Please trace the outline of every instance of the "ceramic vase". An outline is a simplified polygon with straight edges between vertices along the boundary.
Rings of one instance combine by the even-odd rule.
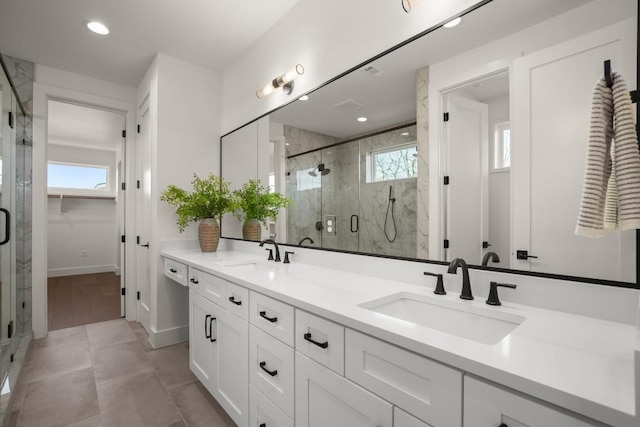
[[[260,222],[256,219],[249,219],[244,222],[242,230],[243,238],[244,240],[257,241],[261,241],[261,226]]]
[[[220,237],[220,228],[218,222],[215,218],[208,218],[201,220],[198,230],[198,234],[200,247],[202,252],[215,252],[217,249]]]

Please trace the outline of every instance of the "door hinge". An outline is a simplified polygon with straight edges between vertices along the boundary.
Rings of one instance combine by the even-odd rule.
[[[23,300],[22,305],[23,310],[26,306],[26,304]]]
[[[449,185],[450,181],[450,177],[448,176],[444,176],[444,180],[443,181],[444,185]]]
[[[12,338],[13,334],[13,327],[14,323],[13,320],[9,322],[8,327],[8,338]]]
[[[10,356],[10,362],[13,362],[14,360],[14,356],[13,352]]]
[[[140,236],[136,236],[136,244],[138,244],[139,246],[140,242]]]
[[[450,240],[446,239],[445,238],[443,246],[445,250],[446,249],[449,249],[449,241]]]
[[[10,111],[8,113],[8,119],[9,125],[13,130],[14,126],[14,118],[13,113],[14,112]]]
[[[137,291],[137,300],[140,300],[141,298],[141,296],[140,291]]]
[[[121,243],[126,243],[126,239],[125,235],[121,235]]]
[[[138,124],[137,127],[137,133],[140,133],[141,131],[141,125]]]
[[[449,112],[445,112],[443,116],[443,118],[444,122],[448,122],[449,120]]]
[[[139,188],[140,190],[140,180],[137,180],[136,185],[138,190]]]
[[[121,291],[121,295],[124,296],[126,295],[126,288],[122,288]]]
[[[121,183],[121,188],[122,190],[126,190],[126,183],[124,182]]]
[[[126,138],[126,130],[122,130],[122,138]]]

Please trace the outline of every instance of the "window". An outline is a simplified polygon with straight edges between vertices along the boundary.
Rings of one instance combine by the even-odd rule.
[[[494,148],[494,155],[493,170],[506,169],[510,168],[510,122],[505,122],[495,125]]]
[[[311,190],[312,189],[321,188],[321,175],[317,172],[317,168],[304,169],[306,170],[297,171],[297,191]]]
[[[367,154],[368,178],[367,182],[377,182],[417,177],[417,147],[415,142],[412,143],[394,146],[372,151]]]
[[[82,165],[56,162],[48,162],[48,185],[49,193],[68,194],[82,194],[86,195],[95,194],[107,195],[110,191],[109,184],[109,168],[106,166]]]

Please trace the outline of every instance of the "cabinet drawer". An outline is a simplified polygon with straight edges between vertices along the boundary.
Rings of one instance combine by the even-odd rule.
[[[293,307],[274,299],[255,292],[250,292],[250,323],[284,342],[292,348],[294,345],[294,311]]]
[[[189,267],[189,285],[195,292],[209,300],[224,308],[226,307],[226,286],[227,282],[225,280],[208,273]]]
[[[230,282],[226,282],[226,305],[227,311],[234,314],[244,320],[248,322],[249,293],[248,289]]]
[[[348,329],[346,333],[345,371],[348,378],[419,418],[433,425],[462,426],[462,372],[455,370],[406,350],[355,331]]]
[[[294,417],[294,349],[253,326],[249,327],[249,377],[252,384],[290,417]]]
[[[249,425],[251,426],[280,427],[294,427],[294,422],[259,391],[252,385],[250,385],[250,421]]]
[[[296,310],[296,337],[295,341],[296,349],[316,361],[342,375],[344,375],[344,327],[332,322],[306,312],[300,310]]]
[[[397,407],[394,407],[394,427],[434,427],[429,425],[407,413]]]
[[[177,261],[168,258],[164,258],[164,274],[171,279],[184,286],[188,286],[187,279],[187,265]]]

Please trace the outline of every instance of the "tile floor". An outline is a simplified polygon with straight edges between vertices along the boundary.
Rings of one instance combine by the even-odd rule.
[[[71,276],[53,277],[48,279],[48,323],[50,331],[121,318],[121,300],[120,277],[112,273],[96,273]]]
[[[53,331],[45,338],[36,340],[26,362],[23,380],[17,385],[9,425],[23,427],[71,426],[75,427],[122,426],[130,427],[145,426],[187,426],[232,427],[234,423],[191,372],[188,365],[188,342],[153,350],[147,334],[140,324],[119,319]]]

